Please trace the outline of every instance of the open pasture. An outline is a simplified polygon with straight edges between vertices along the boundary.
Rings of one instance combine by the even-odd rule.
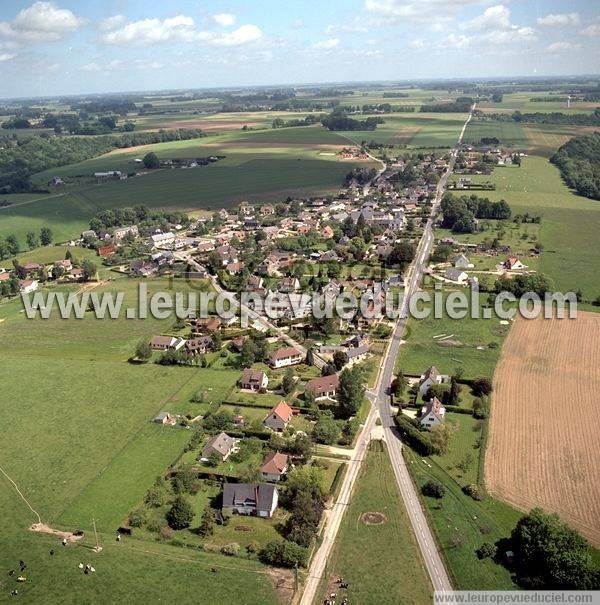
[[[574,195],[564,184],[557,169],[546,158],[532,156],[524,158],[521,168],[495,169],[491,176],[472,176],[473,181],[490,181],[496,184],[496,191],[484,191],[484,196],[493,200],[506,199],[514,214],[542,215],[539,237],[544,247],[537,269],[553,278],[557,289],[564,292],[581,288],[585,298],[593,299],[600,294],[600,275],[597,270],[600,259],[600,236],[597,226],[600,219],[600,202]]]
[[[596,547],[600,546],[600,472],[598,464],[600,453],[600,422],[596,414],[591,413],[600,387],[597,369],[600,359],[600,315],[579,312],[577,319],[555,319],[517,320],[506,339],[495,375],[489,442],[485,465],[486,484],[491,493],[522,510],[538,506],[557,513],[569,524],[589,539]]]

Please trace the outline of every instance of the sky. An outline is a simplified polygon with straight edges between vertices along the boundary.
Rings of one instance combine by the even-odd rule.
[[[146,0],[76,0],[32,1],[13,0],[0,2],[0,98],[131,91],[336,82],[454,78],[600,74],[600,3],[596,0],[366,0],[303,0],[295,2],[276,0],[171,0],[157,3]]]

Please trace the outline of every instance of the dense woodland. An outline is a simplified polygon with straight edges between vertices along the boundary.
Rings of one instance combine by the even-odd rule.
[[[576,190],[580,195],[594,199],[600,199],[600,132],[574,138],[565,144],[551,157],[551,161],[560,169],[562,176],[568,186]]]

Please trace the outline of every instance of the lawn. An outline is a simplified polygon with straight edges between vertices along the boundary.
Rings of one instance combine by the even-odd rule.
[[[464,139],[466,143],[478,142],[481,138],[488,137],[495,137],[499,140],[501,145],[523,149],[527,148],[529,144],[529,140],[520,123],[509,121],[485,120],[485,121],[474,119],[469,123],[465,132]]]
[[[600,234],[597,227],[600,220],[600,202],[577,196],[566,187],[560,177],[559,171],[545,158],[532,156],[525,158],[520,169],[497,169],[488,177],[473,177],[474,182],[479,178],[492,180],[496,185],[496,191],[485,191],[485,196],[493,200],[504,199],[509,203],[514,214],[528,213],[542,216],[539,238],[544,247],[539,263],[539,270],[553,278],[557,288],[564,292],[581,288],[586,299],[593,299],[600,294],[600,274],[597,270],[600,260]]]
[[[383,603],[425,604],[430,603],[432,590],[413,535],[412,530],[398,491],[390,462],[381,442],[374,442],[366,458],[351,501],[342,521],[335,546],[326,568],[326,579],[342,576],[349,585],[347,591],[334,586],[334,591],[348,596],[350,603],[372,604]],[[367,525],[360,519],[365,512],[381,512],[388,520],[380,525]],[[321,583],[321,593],[325,594],[325,582]]]
[[[432,458],[424,460],[406,445],[403,450],[410,471],[419,489],[427,481],[433,479],[443,483],[446,493],[440,501],[429,497],[422,498],[429,521],[439,544],[455,589],[462,590],[513,590],[517,588],[506,569],[489,559],[479,560],[474,552],[485,542],[494,543],[498,540],[509,536],[521,514],[505,504],[486,496],[480,501],[476,501],[462,492],[461,488],[467,481],[457,483],[453,477],[444,470],[443,465],[453,464],[452,459],[455,455],[451,449],[447,462],[445,456],[440,458],[442,465]]]

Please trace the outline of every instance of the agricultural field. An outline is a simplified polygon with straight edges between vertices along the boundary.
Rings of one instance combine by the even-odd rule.
[[[432,589],[396,485],[391,465],[382,442],[373,442],[366,458],[355,488],[355,493],[342,521],[336,544],[327,565],[326,573],[327,583],[322,581],[322,595],[332,592],[347,595],[350,603],[372,604],[389,602],[416,605],[430,603]],[[348,590],[342,590],[332,582],[340,576],[349,584]],[[372,524],[362,516],[369,513],[380,513],[380,517]],[[396,571],[390,574],[390,568]]]
[[[600,293],[600,275],[597,270],[600,259],[600,235],[597,228],[600,217],[600,202],[574,195],[564,184],[557,169],[544,158],[532,156],[524,158],[520,168],[498,168],[489,176],[472,176],[473,182],[491,180],[496,186],[496,191],[485,191],[484,196],[494,200],[506,199],[514,214],[541,215],[542,220],[539,232],[539,238],[544,248],[539,260],[538,270],[553,278],[556,288],[563,292],[581,290],[585,299],[593,301]]]
[[[558,112],[570,114],[583,113],[591,113],[598,103],[573,102],[569,108],[565,101],[557,100],[549,102],[539,101],[533,99],[549,96],[549,93],[529,91],[521,91],[513,93],[504,94],[501,103],[496,103],[489,101],[485,101],[478,103],[477,108],[487,113],[512,113],[519,110],[523,113],[531,113],[540,112],[545,113],[554,112]],[[561,93],[556,95],[557,98],[566,97],[566,94]]]
[[[598,548],[600,542],[600,473],[598,466],[600,425],[597,415],[590,413],[600,387],[597,369],[600,362],[600,316],[581,312],[576,319],[529,320],[517,319],[506,339],[495,375],[489,442],[486,458],[485,473],[486,484],[491,493],[524,511],[536,506],[558,513],[564,521],[579,531]]]

